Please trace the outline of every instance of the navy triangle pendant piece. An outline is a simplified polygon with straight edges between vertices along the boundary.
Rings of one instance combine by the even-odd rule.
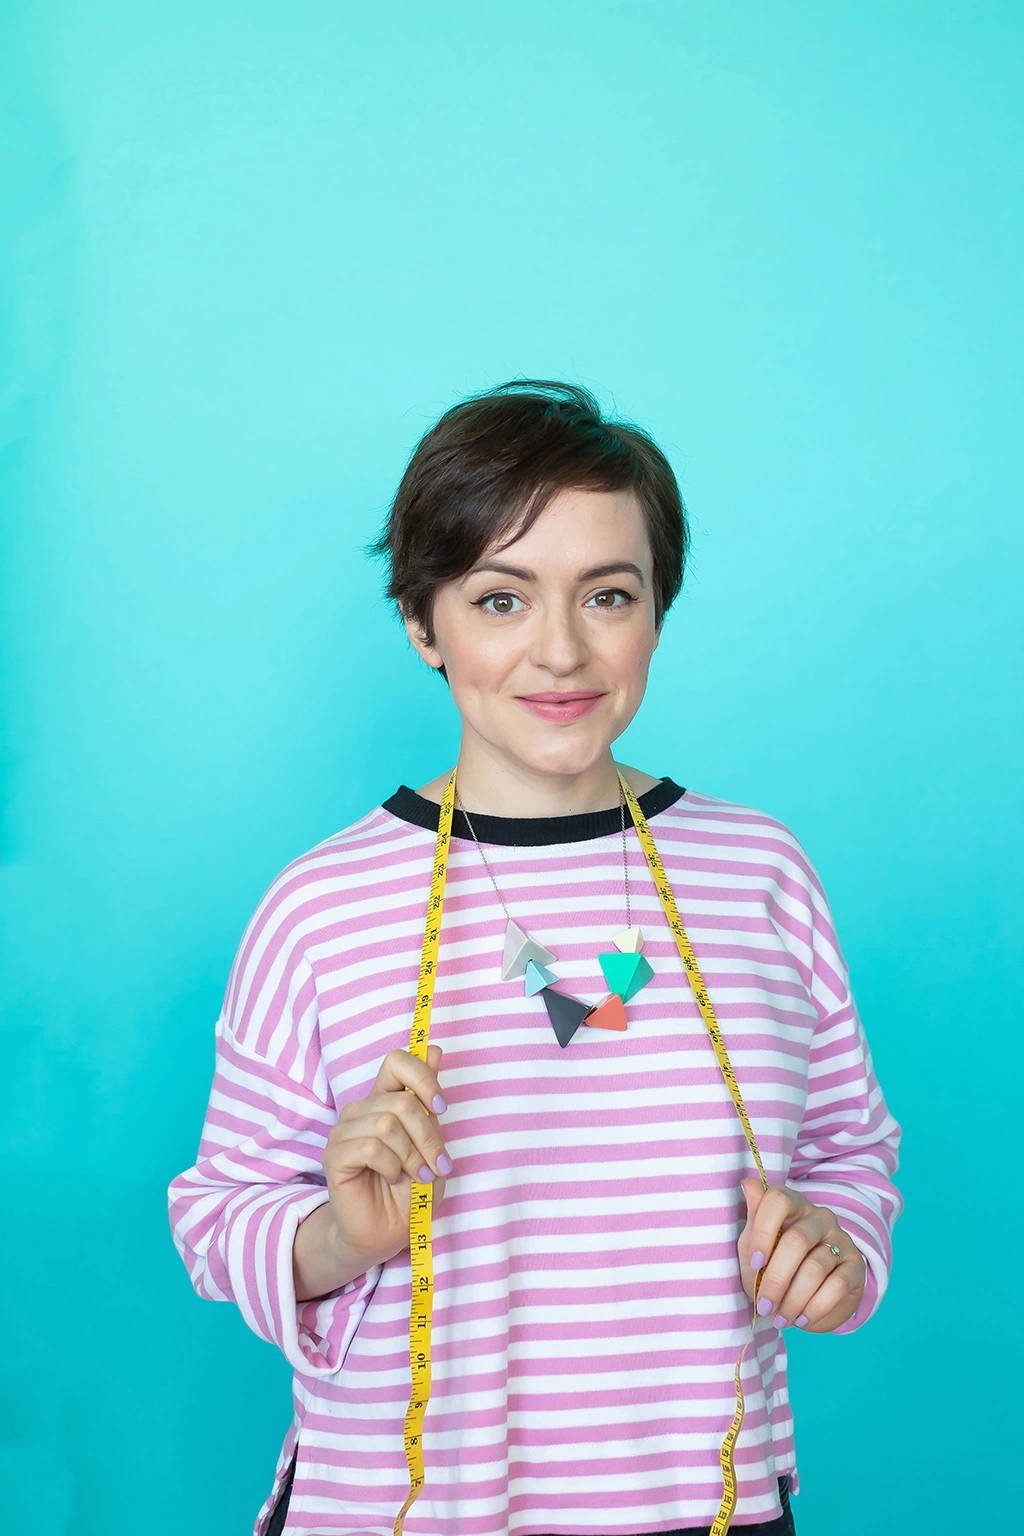
[[[539,994],[543,999],[556,1037],[560,1046],[565,1048],[586,1016],[592,1011],[592,1006],[570,996],[553,991],[550,987],[543,987]]]

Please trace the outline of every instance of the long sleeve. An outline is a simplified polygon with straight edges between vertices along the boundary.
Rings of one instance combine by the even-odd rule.
[[[809,985],[819,1016],[809,1052],[808,1094],[787,1181],[815,1204],[829,1206],[862,1253],[867,1265],[865,1291],[854,1315],[832,1332],[845,1335],[861,1327],[876,1310],[887,1287],[892,1264],[892,1232],[904,1202],[892,1179],[898,1168],[901,1127],[889,1111],[874,1072],[869,1046],[850,990],[848,973],[820,885],[815,890]]]
[[[280,1348],[291,1364],[308,1376],[328,1376],[338,1371],[381,1270],[378,1265],[329,1296],[299,1303],[295,1296],[292,1254],[296,1226],[328,1198],[320,1157],[336,1116],[319,1058],[315,983],[308,962],[267,919],[260,908],[236,957],[216,1035],[215,1073],[196,1164],[175,1178],[168,1189],[172,1235],[199,1297],[235,1302],[252,1331]],[[266,1055],[253,1047],[262,1042]]]

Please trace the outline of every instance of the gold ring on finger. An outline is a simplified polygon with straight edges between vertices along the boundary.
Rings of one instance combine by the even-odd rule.
[[[829,1248],[834,1255],[841,1258],[841,1251],[839,1247],[832,1243],[826,1243],[825,1246]]]

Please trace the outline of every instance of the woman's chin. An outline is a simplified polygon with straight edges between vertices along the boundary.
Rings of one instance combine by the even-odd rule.
[[[539,733],[529,732],[508,741],[504,749],[507,755],[532,774],[557,775],[561,777],[576,777],[591,771],[607,754],[610,744],[605,734],[593,734],[585,739],[567,739],[560,728],[554,728]]]

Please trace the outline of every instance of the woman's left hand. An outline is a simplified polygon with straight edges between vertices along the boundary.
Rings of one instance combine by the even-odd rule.
[[[864,1258],[829,1207],[813,1205],[803,1194],[783,1184],[764,1189],[759,1177],[751,1176],[741,1179],[748,1210],[746,1225],[737,1242],[744,1291],[752,1300],[757,1269],[766,1265],[758,1293],[758,1309],[762,1316],[772,1312],[777,1327],[796,1322],[805,1332],[824,1333],[833,1330],[853,1315],[865,1290],[866,1267]],[[838,1257],[830,1250],[829,1243],[841,1249]]]

